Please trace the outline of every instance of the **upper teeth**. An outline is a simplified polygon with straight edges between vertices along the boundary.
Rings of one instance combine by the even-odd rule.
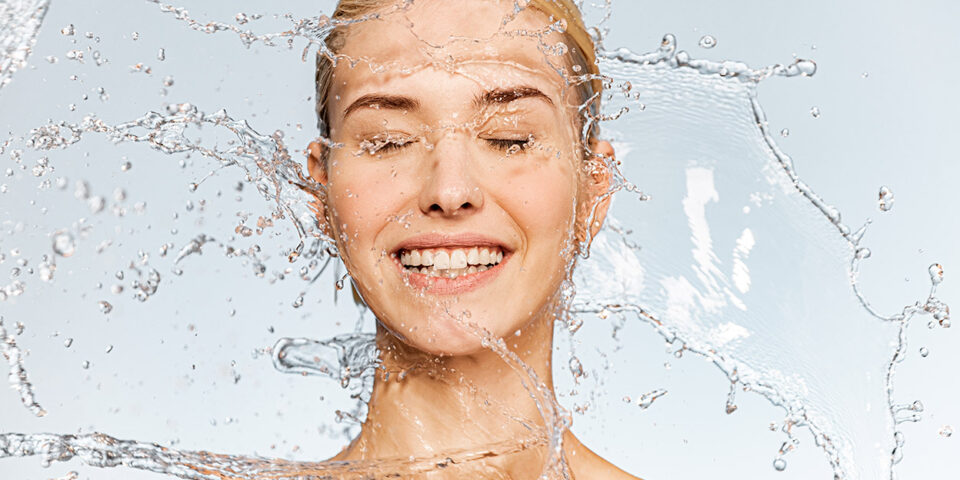
[[[473,247],[471,248],[436,249],[415,249],[403,251],[400,255],[400,263],[406,267],[427,267],[431,266],[438,270],[467,268],[469,264],[473,266],[494,265],[502,261],[504,253],[497,247],[485,248]]]

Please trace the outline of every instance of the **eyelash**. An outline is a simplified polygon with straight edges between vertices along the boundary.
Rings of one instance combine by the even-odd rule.
[[[417,138],[409,138],[403,137],[399,138],[395,137],[389,137],[387,138],[375,138],[361,142],[361,149],[372,155],[386,153],[397,150],[417,141]]]
[[[523,151],[530,146],[533,140],[532,136],[525,139],[483,139],[493,147],[497,149],[505,152],[515,148],[519,149],[518,153]]]
[[[418,139],[405,138],[400,139],[391,139],[383,140],[377,139],[364,141],[370,145],[366,149],[369,154],[381,154],[399,150],[406,146],[416,142]],[[533,140],[532,136],[525,139],[508,139],[486,138],[482,139],[492,147],[498,150],[506,152],[516,147],[521,152],[527,149],[531,144]]]

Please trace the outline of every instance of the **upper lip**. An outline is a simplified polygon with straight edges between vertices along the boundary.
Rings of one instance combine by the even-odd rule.
[[[395,247],[394,253],[405,250],[437,248],[493,247],[500,247],[505,253],[509,253],[511,249],[503,242],[492,237],[486,235],[475,233],[445,234],[437,233],[429,233],[415,236],[404,240]]]

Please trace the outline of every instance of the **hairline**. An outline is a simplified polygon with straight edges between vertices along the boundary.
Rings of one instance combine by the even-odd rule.
[[[315,111],[317,115],[317,125],[321,138],[329,139],[330,131],[330,123],[328,103],[332,84],[332,76],[335,64],[342,56],[338,53],[345,45],[345,28],[351,25],[346,25],[333,28],[323,41],[328,50],[325,54],[323,47],[317,54],[315,77]],[[564,57],[568,67],[581,66],[590,69],[587,59],[575,38],[567,31],[559,32],[568,48],[568,53]],[[583,80],[578,83],[571,83],[565,75],[563,81],[568,86],[572,86],[574,91],[580,97],[577,103],[581,105],[591,101],[591,109],[595,108],[592,98],[599,92],[593,90],[593,80]],[[356,18],[376,12],[382,6],[374,5],[367,5],[371,8],[356,8],[352,11],[342,11],[339,2],[332,17],[334,20]],[[580,115],[575,115],[575,121],[579,131],[583,130],[587,120]],[[594,123],[587,134],[588,138],[595,138],[598,133],[598,126]],[[553,18],[552,14],[531,5],[531,9]],[[583,142],[582,134],[578,132],[577,141]],[[325,63],[327,68],[320,68]],[[321,84],[326,87],[321,91]]]

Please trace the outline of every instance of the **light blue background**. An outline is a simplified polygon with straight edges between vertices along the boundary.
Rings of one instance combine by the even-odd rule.
[[[48,234],[86,215],[94,228],[80,243],[78,255],[59,261],[56,283],[46,284],[31,276],[26,295],[0,305],[7,326],[21,320],[27,328],[18,340],[30,353],[25,364],[49,417],[34,420],[19,404],[14,391],[0,392],[0,431],[51,432],[102,431],[118,437],[172,444],[179,448],[309,459],[329,457],[343,442],[329,431],[334,409],[352,406],[334,382],[275,374],[268,357],[250,355],[281,336],[327,337],[353,328],[357,316],[345,295],[333,306],[333,274],[315,284],[302,309],[290,305],[307,284],[292,277],[275,283],[255,277],[242,259],[228,259],[212,244],[184,264],[181,278],[158,266],[164,279],[157,296],[142,304],[109,291],[116,274],[145,249],[155,264],[165,265],[156,252],[162,242],[173,241],[178,249],[201,231],[227,241],[237,222],[237,209],[264,216],[269,208],[250,189],[236,202],[236,173],[225,169],[192,194],[185,186],[210,171],[210,162],[194,156],[181,168],[178,159],[91,136],[73,148],[48,155],[56,171],[47,178],[68,177],[71,185],[65,192],[38,192],[28,170],[40,153],[25,152],[26,170],[1,180],[11,191],[0,195],[0,250],[9,254],[0,269],[4,281],[13,263],[8,250],[19,246],[34,266],[49,244]],[[756,67],[792,61],[793,55],[816,60],[820,69],[813,78],[773,79],[760,85],[760,98],[774,132],[788,127],[791,135],[776,142],[794,158],[801,177],[841,211],[851,226],[874,218],[866,241],[874,256],[863,264],[862,287],[885,312],[926,294],[928,264],[942,262],[947,273],[940,296],[950,304],[959,299],[954,272],[960,265],[956,244],[958,208],[952,194],[960,173],[953,137],[960,127],[957,114],[960,37],[953,24],[960,11],[954,3],[834,2],[722,2],[647,3],[615,1],[606,47],[626,46],[637,52],[653,50],[668,31],[698,57],[742,60]],[[90,111],[113,123],[135,118],[168,102],[192,102],[208,112],[223,107],[263,133],[282,128],[291,145],[303,146],[313,137],[312,62],[300,63],[300,48],[244,48],[232,32],[204,36],[147,2],[52,2],[30,62],[0,93],[0,126],[17,136],[51,119],[76,121]],[[782,437],[766,428],[782,414],[757,396],[739,394],[736,414],[723,414],[728,382],[713,366],[693,356],[674,360],[658,337],[636,324],[630,338],[636,356],[620,357],[600,393],[612,410],[575,417],[575,428],[586,443],[623,468],[646,478],[831,478],[824,457],[806,436],[782,473],[770,467]],[[927,330],[924,318],[911,327],[911,356],[901,365],[897,386],[901,396],[922,399],[925,421],[902,427],[908,438],[899,478],[952,478],[960,465],[957,440],[936,434],[943,424],[960,427],[956,370],[960,365],[956,329]],[[295,19],[329,11],[329,2],[183,2],[195,19],[233,22],[235,13],[291,13]],[[158,477],[124,470],[98,471],[72,464],[40,469],[35,459],[0,461],[2,478],[47,479],[74,469],[93,479]],[[73,181],[83,178],[109,200],[118,185],[127,190],[127,216],[93,215],[73,195]],[[278,237],[254,237],[272,257],[267,278],[286,267],[276,252],[293,238],[283,223]],[[106,66],[78,65],[64,58],[66,51],[89,46],[111,60]],[[617,400],[658,388],[670,391],[645,412]],[[883,214],[875,208],[878,186],[887,185],[897,194],[894,210]],[[286,21],[267,18],[247,25],[258,33],[285,30]],[[703,33],[720,41],[712,51],[696,47]],[[95,302],[110,299],[116,310],[105,318]],[[129,72],[138,61],[153,67],[152,75]],[[176,81],[166,96],[159,95],[166,74]],[[64,38],[58,31],[71,22],[78,35]],[[148,203],[145,216],[132,213],[136,200]],[[104,85],[111,98],[102,104],[95,89]],[[95,248],[108,238],[118,238],[100,255]],[[129,173],[119,170],[124,156],[134,164]],[[932,352],[922,360],[915,352],[922,344]],[[809,115],[814,105],[823,112],[819,119]],[[52,65],[42,59],[50,54],[60,58]],[[93,31],[100,43],[82,36]],[[167,60],[156,59],[162,46]]]

